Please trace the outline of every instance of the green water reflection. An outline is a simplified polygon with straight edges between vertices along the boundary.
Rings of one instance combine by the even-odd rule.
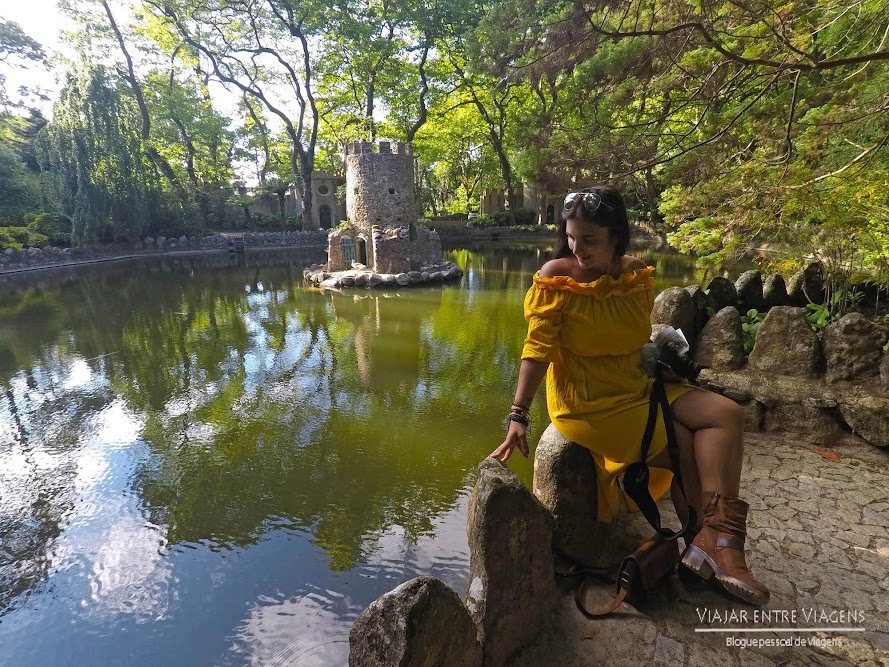
[[[414,575],[435,572],[462,593],[467,570],[462,508],[477,462],[500,442],[504,409],[511,401],[525,326],[520,306],[531,275],[548,256],[545,247],[450,251],[467,274],[459,284],[397,291],[320,292],[303,286],[301,267],[321,259],[317,254],[252,256],[237,265],[222,257],[153,260],[9,278],[0,287],[0,499],[0,647],[13,664],[53,662],[59,658],[138,663],[157,660],[158,643],[177,645],[165,659],[180,664],[241,664],[275,654],[306,631],[317,644],[300,648],[303,665],[344,659],[349,622],[376,596]],[[308,602],[328,620],[314,627],[277,621],[275,632],[255,630],[254,616],[284,603],[303,609]],[[694,281],[694,268],[685,257],[641,252],[656,267],[660,287]],[[530,483],[530,462],[519,458],[510,465]],[[207,635],[187,631],[185,619],[201,619]],[[543,400],[536,401],[534,417],[541,430],[546,424]],[[224,563],[239,573],[207,578]],[[58,650],[43,640],[52,633],[61,639]],[[153,563],[144,573],[135,564]]]

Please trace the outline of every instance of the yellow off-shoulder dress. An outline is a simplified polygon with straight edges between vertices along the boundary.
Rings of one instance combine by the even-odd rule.
[[[640,349],[651,337],[650,313],[654,302],[652,266],[623,274],[616,280],[608,274],[590,283],[579,283],[567,276],[544,278],[536,274],[524,301],[524,313],[529,326],[521,358],[550,362],[546,382],[548,410],[551,421],[561,434],[591,451],[597,470],[597,512],[599,521],[609,521],[619,512],[621,492],[616,481],[628,464],[639,460],[641,441],[648,417],[651,382],[642,370]],[[653,498],[658,499],[668,491],[672,476],[667,470],[651,468],[650,487]],[[649,455],[650,460],[666,447],[666,434],[660,412]],[[694,388],[688,385],[666,384],[666,393],[670,402]],[[629,507],[636,507],[626,498]]]

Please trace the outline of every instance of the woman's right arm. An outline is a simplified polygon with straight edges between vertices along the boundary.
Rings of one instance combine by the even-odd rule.
[[[533,399],[546,373],[549,363],[530,359],[522,359],[520,368],[514,404],[530,408]],[[527,426],[515,421],[509,421],[506,437],[502,444],[488,456],[504,462],[509,458],[513,450],[517,447],[526,458],[530,452],[527,440]]]

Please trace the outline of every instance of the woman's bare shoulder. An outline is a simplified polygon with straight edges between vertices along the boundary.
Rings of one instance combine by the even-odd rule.
[[[558,276],[570,276],[570,264],[567,260],[569,258],[558,258],[546,262],[541,268],[539,272],[541,277],[546,278]]]
[[[623,271],[625,272],[634,271],[638,269],[642,269],[647,268],[647,264],[642,260],[638,258],[630,256],[623,256]]]

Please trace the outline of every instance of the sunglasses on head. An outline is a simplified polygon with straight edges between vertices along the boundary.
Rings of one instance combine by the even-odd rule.
[[[573,210],[579,201],[583,201],[583,207],[586,212],[591,213],[595,212],[600,206],[604,206],[612,211],[613,208],[602,200],[601,195],[597,192],[573,192],[567,194],[564,201],[564,210],[569,211]]]

